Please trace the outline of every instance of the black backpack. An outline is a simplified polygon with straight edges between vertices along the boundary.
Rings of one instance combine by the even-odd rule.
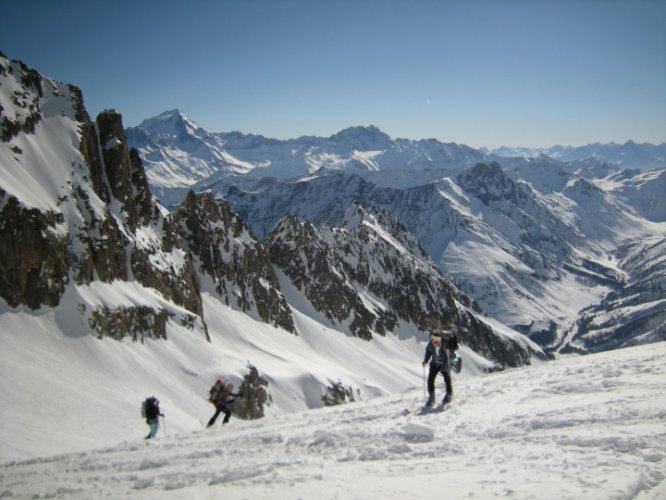
[[[220,397],[226,390],[226,382],[220,383],[218,385],[217,381],[211,388],[209,392],[209,401],[214,404],[218,404],[217,403]]]
[[[141,416],[146,419],[147,413],[147,408],[151,405],[152,405],[156,398],[151,396],[147,398],[142,402],[141,407]]]

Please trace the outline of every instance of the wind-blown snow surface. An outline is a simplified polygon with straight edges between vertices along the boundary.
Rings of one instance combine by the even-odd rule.
[[[256,421],[231,420],[228,425],[182,432],[170,425],[181,412],[199,413],[202,420],[209,416],[202,408],[175,408],[163,397],[167,425],[152,442],[144,442],[136,401],[127,397],[128,411],[137,411],[133,422],[109,422],[102,410],[95,419],[87,415],[69,415],[74,426],[97,428],[101,435],[115,424],[126,436],[122,443],[88,451],[5,463],[0,468],[0,497],[17,498],[294,498],[432,498],[446,494],[447,498],[628,499],[654,500],[666,497],[666,391],[664,387],[666,342],[580,357],[574,357],[494,374],[454,379],[456,399],[445,411],[419,415],[414,413],[423,399],[422,387],[412,387],[401,394],[335,407],[275,416]],[[32,432],[68,436],[73,432],[46,416]],[[104,404],[94,395],[90,406]]]

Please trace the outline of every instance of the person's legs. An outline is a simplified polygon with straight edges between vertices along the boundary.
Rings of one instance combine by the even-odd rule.
[[[225,416],[222,423],[224,424],[228,423],[229,420],[231,415],[231,412],[229,408],[225,408],[223,411],[225,415]]]
[[[158,420],[156,419],[148,422],[149,428],[150,426],[150,431],[146,439],[150,439],[155,437],[157,433],[158,427]]]
[[[444,378],[445,382],[446,392],[444,400],[444,403],[448,403],[453,397],[453,392],[450,373],[448,370],[442,370],[442,374]]]
[[[217,418],[221,412],[221,409],[216,407],[216,411],[215,413],[209,421],[207,425],[207,427],[208,427],[212,426],[215,422]]]
[[[430,364],[429,372],[428,377],[427,386],[429,397],[427,404],[431,405],[434,401],[435,395],[435,379],[438,373],[438,369],[436,365]]]

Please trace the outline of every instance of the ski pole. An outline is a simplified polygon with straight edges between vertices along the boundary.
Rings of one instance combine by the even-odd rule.
[[[165,417],[163,415],[162,417],[164,433],[164,434],[166,438],[168,434],[167,433]]]
[[[423,371],[423,397],[425,400],[426,392],[426,386],[425,369],[425,365],[422,365]]]

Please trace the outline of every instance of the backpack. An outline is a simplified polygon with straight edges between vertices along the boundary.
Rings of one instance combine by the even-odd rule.
[[[217,381],[211,388],[209,392],[209,401],[214,404],[217,402],[221,393],[225,388],[225,384],[220,381]]]
[[[142,401],[141,408],[141,416],[146,419],[148,405],[153,403],[152,402],[156,399],[153,397],[149,397]]]

